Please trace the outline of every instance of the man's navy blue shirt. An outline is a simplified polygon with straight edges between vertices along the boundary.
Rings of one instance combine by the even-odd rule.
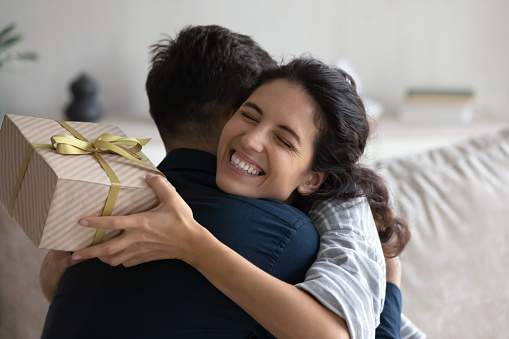
[[[392,283],[388,282],[386,284],[386,295],[384,307],[380,319],[380,325],[376,328],[375,339],[400,339],[401,322],[402,296],[399,287]]]
[[[270,337],[269,333],[258,324],[246,313],[218,290],[190,265],[178,260],[164,260],[151,262],[128,268],[122,266],[112,267],[96,259],[92,259],[71,267],[61,281],[48,311],[42,338],[237,338]],[[283,203],[270,200],[248,198],[224,193],[215,185],[216,158],[209,153],[190,149],[178,149],[169,153],[158,167],[192,208],[195,219],[222,242],[268,273],[291,284],[303,281],[306,271],[315,259],[319,243],[319,238],[311,221],[299,211]]]

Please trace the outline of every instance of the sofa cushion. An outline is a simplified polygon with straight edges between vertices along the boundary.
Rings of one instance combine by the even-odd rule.
[[[48,303],[40,290],[38,279],[39,270],[43,259],[47,251],[37,248],[16,223],[8,214],[6,208],[0,204],[0,338],[40,338],[41,333],[48,307]]]
[[[380,172],[387,180],[392,191],[396,211],[408,220],[412,233],[411,241],[401,257],[403,268],[402,290],[403,294],[403,312],[420,328],[432,338],[498,338],[509,332],[509,283],[509,159],[509,128],[493,133],[484,135],[453,145],[410,156],[385,160],[376,164]]]

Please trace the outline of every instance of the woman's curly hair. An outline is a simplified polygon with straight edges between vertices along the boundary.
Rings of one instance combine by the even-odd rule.
[[[315,145],[315,153],[312,162],[312,170],[326,174],[326,179],[317,191],[307,196],[299,195],[296,191],[292,196],[292,204],[307,213],[316,202],[331,199],[345,201],[358,197],[365,197],[369,203],[386,258],[399,255],[410,239],[409,227],[403,219],[395,217],[389,206],[389,195],[387,186],[382,178],[372,170],[359,162],[370,134],[370,125],[362,100],[357,93],[355,81],[350,75],[340,69],[328,66],[316,59],[305,57],[295,59],[283,66],[263,73],[259,80],[259,85],[275,79],[285,79],[303,89],[312,97],[316,105],[315,124],[319,130]]]

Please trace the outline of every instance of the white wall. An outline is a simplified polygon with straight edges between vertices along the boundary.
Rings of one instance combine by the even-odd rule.
[[[107,114],[147,115],[148,106],[144,90],[144,82],[149,64],[148,47],[166,33],[173,35],[186,24],[218,24],[251,36],[276,57],[310,52],[330,64],[340,57],[347,57],[361,76],[364,94],[382,102],[388,112],[396,112],[408,86],[471,87],[475,92],[477,110],[482,113],[509,118],[509,1],[505,0],[313,0],[260,0],[254,1],[214,0],[0,0],[0,27],[12,22],[17,23],[17,31],[24,34],[24,40],[15,50],[34,50],[41,58],[35,63],[26,63],[16,71],[0,70],[0,111],[6,113],[61,118],[70,98],[67,86],[79,73],[85,71],[100,84],[99,100]]]

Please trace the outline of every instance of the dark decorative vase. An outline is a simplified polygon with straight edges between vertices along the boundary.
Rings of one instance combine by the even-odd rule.
[[[85,74],[81,74],[76,81],[71,84],[70,88],[73,95],[73,100],[66,110],[66,114],[69,119],[73,121],[94,122],[98,121],[101,117],[103,113],[102,108],[95,100],[95,98],[97,91],[97,86],[95,82]]]

